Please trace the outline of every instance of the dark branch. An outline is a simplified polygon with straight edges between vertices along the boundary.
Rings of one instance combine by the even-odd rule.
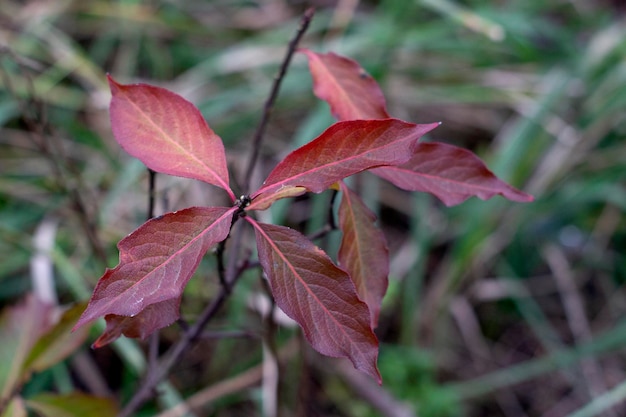
[[[148,220],[154,217],[155,202],[156,186],[156,172],[148,168],[149,180],[148,201],[147,218]]]
[[[197,322],[189,328],[189,331],[183,333],[182,337],[166,354],[159,362],[157,366],[150,369],[141,386],[129,402],[120,413],[118,417],[128,417],[134,415],[135,411],[145,402],[154,396],[157,385],[164,379],[165,379],[170,371],[184,353],[201,335],[205,326],[210,320],[219,310],[227,298],[229,293],[224,286],[216,298],[207,307],[202,313]]]
[[[220,292],[205,309],[194,324],[187,328],[185,322],[180,322],[185,330],[180,340],[168,350],[155,367],[150,367],[141,385],[119,415],[119,417],[128,417],[134,414],[139,407],[155,395],[155,389],[160,382],[167,377],[170,371],[184,353],[194,342],[200,338],[207,324],[216,314],[229,296],[231,289],[248,265],[247,260],[240,264],[239,256],[244,229],[240,227],[234,228],[235,224],[239,217],[245,216],[245,208],[249,202],[249,197],[244,195],[237,202],[239,209],[233,218],[231,229],[233,233],[233,241],[229,253],[229,261],[226,267],[224,263],[225,241],[219,244],[217,249],[218,263],[218,272],[222,286]],[[253,170],[259,155],[259,150],[268,120],[279,90],[281,82],[299,42],[307,28],[314,14],[314,9],[308,9],[303,16],[298,31],[289,44],[288,50],[264,107],[264,113],[253,139],[253,150],[245,175],[244,189],[249,188]]]
[[[249,191],[252,175],[258,158],[263,137],[276,99],[278,95],[281,84],[291,60],[303,35],[306,31],[313,17],[315,10],[314,8],[308,8],[301,19],[300,26],[295,36],[290,42],[282,64],[276,76],[269,96],[265,103],[263,114],[255,133],[252,145],[252,152],[247,167],[243,184],[244,190]]]

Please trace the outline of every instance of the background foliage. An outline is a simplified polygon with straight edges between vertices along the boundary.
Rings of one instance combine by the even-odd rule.
[[[283,359],[278,407],[285,415],[378,416],[374,402],[390,394],[421,416],[501,416],[624,415],[624,395],[626,240],[624,213],[626,206],[626,25],[621,1],[515,1],[321,1],[303,45],[318,51],[335,51],[356,59],[380,82],[392,115],[417,123],[444,122],[429,138],[475,150],[500,178],[536,196],[534,204],[472,200],[450,209],[426,195],[409,195],[368,175],[355,178],[352,185],[362,190],[385,230],[392,254],[391,287],[384,303],[378,333],[382,343],[379,366],[386,385],[374,392],[346,369],[307,351],[295,353],[293,329],[268,325],[254,302],[265,294],[256,270],[249,271],[208,336],[180,363],[163,392],[160,411],[195,393],[203,393],[200,415],[261,415],[268,382],[260,383],[264,341],[274,343]],[[141,163],[128,157],[113,141],[108,120],[107,71],[123,82],[143,81],[170,88],[196,103],[214,130],[224,139],[232,172],[241,177],[249,143],[273,77],[306,3],[295,1],[32,1],[0,2],[0,306],[5,307],[53,282],[52,298],[62,305],[85,300],[105,267],[117,264],[116,242],[143,222],[147,208],[147,173]],[[33,376],[23,389],[24,398],[78,389],[123,400],[130,396],[149,356],[146,344],[121,340],[110,348],[90,352],[87,343],[66,360]],[[326,105],[314,98],[304,56],[297,58],[288,73],[265,141],[263,175],[290,150],[310,139],[333,122]],[[193,205],[224,204],[223,195],[196,181],[158,176],[157,213]],[[329,194],[282,203],[265,215],[311,233],[325,223]],[[186,293],[182,313],[191,320],[218,286],[213,257],[207,257]],[[162,347],[177,339],[174,325],[161,333]],[[157,403],[145,409],[146,415],[156,414]],[[338,245],[332,233],[324,244]]]

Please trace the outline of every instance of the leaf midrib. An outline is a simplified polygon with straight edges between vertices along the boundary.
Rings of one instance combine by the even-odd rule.
[[[149,114],[142,109],[135,101],[130,99],[128,94],[126,92],[126,101],[130,103],[135,109],[159,134],[164,140],[178,148],[180,153],[187,156],[187,157],[206,169],[211,176],[219,183],[222,188],[229,191],[229,186],[213,168],[208,165],[201,159],[196,156],[176,141],[171,138],[157,123],[153,121]],[[211,137],[206,139],[211,140]]]
[[[331,319],[347,340],[350,340],[352,345],[358,347],[358,344],[355,344],[350,337],[345,331],[343,327],[312,291],[301,276],[282,253],[280,250],[275,244],[274,240],[270,238],[267,234],[257,222],[251,221],[252,225],[258,230],[259,230],[264,239],[268,242],[270,246],[288,266],[292,272],[297,278],[310,296],[317,301],[317,302]]]
[[[224,212],[224,214],[220,215],[216,220],[199,233],[192,239],[166,259],[166,261],[158,265],[122,292],[105,303],[98,310],[109,309],[112,304],[116,304],[126,293],[128,291],[143,283],[148,277],[153,275],[156,271],[161,269],[168,265],[176,256],[183,255],[191,245],[201,239],[229,215],[230,215],[238,208],[234,207]],[[138,314],[151,304],[141,307],[135,315]],[[107,314],[117,314],[114,312],[104,313]],[[137,305],[143,305],[143,301]],[[146,259],[142,257],[140,261]],[[133,263],[138,261],[132,260]],[[103,314],[98,314],[99,316]]]
[[[367,148],[362,152],[358,154],[353,154],[348,157],[325,164],[316,166],[313,168],[288,177],[277,182],[274,182],[264,186],[253,195],[256,196],[271,191],[277,187],[290,185],[299,186],[304,186],[303,183],[296,182],[292,184],[289,183],[303,177],[303,176],[314,175],[321,170],[345,163],[347,161],[357,159],[370,152],[377,152],[382,149],[391,145],[399,145],[405,142],[415,141],[419,139],[419,135],[416,139],[417,133],[411,133],[405,137],[396,141],[384,144],[374,148]],[[380,165],[377,165],[366,167],[354,173],[357,173],[369,169],[392,166],[394,165],[381,163]]]
[[[501,193],[501,191],[495,191],[491,188],[477,184],[473,184],[461,181],[426,173],[414,171],[410,169],[394,166],[386,166],[377,168],[393,171],[399,175],[408,176],[406,177],[415,176],[422,177],[430,181],[435,182],[449,183],[458,186],[472,189],[473,188],[483,191],[496,194]],[[508,184],[503,183],[508,190],[509,188]],[[488,179],[493,181],[493,178]]]

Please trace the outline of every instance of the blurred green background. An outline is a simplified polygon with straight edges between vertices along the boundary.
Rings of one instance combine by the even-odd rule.
[[[320,358],[303,345],[282,362],[277,408],[279,415],[336,416],[416,415],[423,416],[618,416],[626,414],[626,292],[626,7],[623,1],[564,0],[368,1],[349,0],[289,1],[148,1],[0,0],[0,308],[53,281],[53,298],[62,305],[85,300],[105,268],[117,265],[116,243],[146,218],[148,175],[141,163],[128,157],[112,139],[107,108],[110,97],[104,75],[109,72],[120,82],[146,82],[171,89],[194,102],[225,143],[232,175],[241,182],[251,139],[274,76],[305,7],[317,6],[317,14],[301,45],[321,52],[332,51],[357,59],[379,82],[393,116],[416,123],[443,122],[427,139],[451,143],[475,151],[499,177],[536,197],[532,204],[516,204],[498,197],[486,202],[474,199],[449,209],[428,195],[405,193],[371,176],[359,176],[354,182],[378,216],[391,248],[391,282],[378,330],[381,346],[379,366],[385,382],[382,388],[362,387],[350,370]],[[257,269],[249,270],[210,331],[247,337],[204,338],[174,370],[161,402],[147,405],[139,415],[159,415],[178,401],[228,380],[235,383],[201,400],[195,415],[238,416],[267,414],[267,382],[258,372],[245,381],[240,377],[267,362],[262,347],[268,328],[249,300],[264,294]],[[122,403],[131,396],[147,359],[146,343],[125,340],[94,352],[86,344],[71,358],[31,379],[23,395],[79,389],[112,396]],[[312,139],[333,122],[327,107],[313,96],[305,58],[297,56],[288,72],[265,139],[257,184],[284,153]],[[195,205],[225,204],[223,192],[190,180],[157,176],[157,212]],[[328,194],[279,203],[264,216],[312,232],[326,221]],[[191,320],[217,289],[214,260],[208,255],[186,293],[182,314]],[[280,327],[272,339],[281,350],[298,340],[295,330]],[[181,329],[174,325],[161,333],[162,349],[174,342]],[[387,412],[376,400],[390,400]],[[334,233],[325,244],[337,245]]]

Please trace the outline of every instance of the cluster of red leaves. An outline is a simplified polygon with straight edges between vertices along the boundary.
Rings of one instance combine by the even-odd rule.
[[[356,368],[381,382],[377,366],[378,342],[373,330],[377,325],[381,301],[386,291],[389,259],[384,236],[375,225],[375,217],[358,195],[349,189],[342,180],[367,169],[403,189],[433,193],[446,205],[458,204],[472,196],[487,199],[497,194],[514,201],[527,202],[533,198],[497,179],[473,153],[450,145],[418,142],[419,138],[436,127],[437,123],[418,125],[392,118],[388,115],[383,94],[375,81],[354,61],[331,53],[322,54],[301,50],[308,58],[316,95],[327,102],[338,121],[310,143],[292,152],[273,169],[259,190],[251,194],[249,205],[242,204],[230,188],[223,144],[191,103],[167,90],[144,84],[122,85],[108,77],[113,97],[110,108],[113,133],[122,148],[157,172],[200,180],[224,189],[233,201],[233,207],[194,207],[166,214],[150,220],[119,242],[120,263],[101,277],[77,328],[103,315],[108,325],[94,346],[102,346],[123,335],[143,338],[178,319],[183,290],[206,252],[227,237],[235,216],[240,216],[254,228],[259,260],[268,279],[277,305],[299,324],[313,347],[325,355],[349,358]],[[265,224],[240,213],[267,209],[276,200],[309,192],[319,193],[329,188],[340,190],[339,227],[343,234],[337,266],[327,254],[299,232],[280,225]]]

